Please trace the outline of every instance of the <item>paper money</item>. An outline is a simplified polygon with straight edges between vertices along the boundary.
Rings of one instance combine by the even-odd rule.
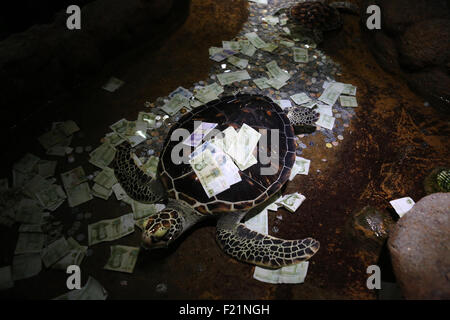
[[[279,46],[274,43],[268,43],[265,47],[261,48],[261,50],[266,51],[272,53],[275,49],[279,48],[277,47]]]
[[[67,189],[67,194],[69,207],[74,207],[93,199],[89,185],[86,181],[85,183],[80,184],[68,190]]]
[[[99,282],[90,276],[85,286],[78,290],[76,289],[68,292],[58,297],[54,298],[54,300],[106,300],[108,294],[106,290],[102,286]]]
[[[52,269],[65,270],[67,270],[67,267],[71,265],[77,265],[79,266],[84,258],[89,247],[85,246],[81,246],[77,241],[72,238],[67,238],[67,242],[70,248],[68,254],[54,264],[52,265]]]
[[[94,178],[94,182],[108,189],[112,188],[113,185],[117,183],[117,179],[114,173],[114,170],[108,167],[106,167]]]
[[[40,253],[44,244],[45,239],[45,235],[41,233],[19,233],[19,235],[17,243],[14,254],[36,253]]]
[[[235,150],[232,157],[240,164],[246,164],[250,158],[261,136],[260,133],[244,123],[240,129],[237,135],[236,145],[235,146]]]
[[[51,211],[55,210],[64,202],[67,197],[64,191],[61,186],[57,185],[50,185],[50,186],[41,190],[34,194],[39,201],[42,206],[47,209]]]
[[[315,123],[318,125],[322,127],[327,129],[332,130],[334,126],[335,118],[331,116],[321,113],[317,122]]]
[[[344,84],[344,88],[342,92],[343,95],[347,95],[354,96],[356,95],[357,87],[350,84]]]
[[[292,194],[284,195],[282,199],[277,201],[276,203],[283,206],[284,207],[291,212],[294,213],[306,198],[306,197],[298,193],[294,193]]]
[[[230,156],[224,152],[221,148],[214,143],[209,141],[206,141],[191,154],[189,158],[194,158],[198,156],[206,150],[210,151],[213,158],[216,162],[220,168],[220,169],[224,175],[228,185],[230,186],[241,181],[242,180],[239,173],[239,169],[234,163]]]
[[[309,264],[308,260],[294,265],[281,268],[275,270],[267,269],[256,266],[253,278],[259,281],[275,284],[294,284],[303,283],[306,277]]]
[[[15,281],[29,278],[35,276],[41,272],[42,268],[42,263],[41,256],[38,252],[33,254],[29,254],[19,255],[14,256],[13,260],[12,269],[12,276]]]
[[[230,56],[227,60],[228,62],[241,69],[245,69],[248,65],[248,62],[250,62],[246,59],[242,59],[234,56]]]
[[[94,165],[102,169],[110,164],[113,160],[115,156],[116,152],[115,148],[111,145],[109,143],[105,142],[91,152],[89,162]]]
[[[23,173],[29,173],[33,171],[33,170],[40,160],[40,158],[30,153],[28,153],[16,163],[13,166],[14,169]]]
[[[240,52],[245,55],[251,57],[253,57],[256,51],[256,47],[255,47],[251,44],[249,40],[240,40],[239,42],[241,47],[241,51]]]
[[[139,112],[137,121],[146,123],[147,124],[147,128],[154,128],[156,124],[156,115],[152,113],[144,112]]]
[[[102,220],[93,224],[88,225],[88,240],[89,246],[102,242],[107,241],[111,241],[116,240],[130,234],[134,232],[134,221],[133,214],[130,213],[114,219]]]
[[[267,209],[263,209],[262,211],[244,222],[245,226],[252,230],[263,234],[268,235],[268,211]]]
[[[217,163],[214,159],[209,149],[206,149],[197,156],[189,160],[189,161],[205,191],[209,198],[224,191],[230,187],[224,174]]]
[[[49,177],[54,176],[57,163],[57,161],[40,160],[37,165],[38,167],[38,174],[44,178],[48,178]]]
[[[332,106],[331,105],[321,104],[317,103],[317,107],[315,111],[321,114],[323,114],[327,115],[331,117],[333,116]]]
[[[195,99],[196,97],[200,102],[205,103],[218,99],[219,95],[224,92],[224,91],[223,87],[222,87],[215,82],[198,90],[197,91],[195,95]]]
[[[193,96],[193,93],[183,87],[180,86],[175,90],[169,94],[169,98],[173,98],[175,95],[180,94],[185,97],[189,99]],[[217,48],[220,49],[222,48]]]
[[[24,184],[23,188],[24,193],[28,196],[32,198],[34,197],[34,194],[43,188],[48,188],[51,184],[51,182],[49,181],[37,174],[37,175],[34,176]]]
[[[201,122],[201,123],[193,132],[190,136],[185,139],[182,143],[186,145],[195,147],[199,145],[203,140],[217,125],[217,123],[215,123]]]
[[[109,259],[103,269],[109,270],[128,273],[133,273],[134,268],[136,264],[139,252],[139,247],[133,247],[120,245],[111,246],[111,255]]]
[[[279,23],[279,18],[274,16],[269,15],[264,17],[263,16],[262,21],[269,23],[267,24],[275,25]]]
[[[47,155],[58,156],[65,156],[66,154],[66,147],[64,146],[53,146],[48,148],[46,153]]]
[[[91,190],[91,194],[96,197],[106,200],[108,200],[112,193],[113,192],[111,188],[106,188],[103,186],[99,184],[95,183]]]
[[[251,78],[247,71],[243,70],[244,71],[229,72],[221,74],[218,74],[217,77],[221,85],[228,85],[234,82],[239,82],[245,80],[247,80]]]
[[[339,99],[340,99],[340,103],[342,107],[356,107],[358,106],[356,98],[352,96],[343,96],[341,95]]]
[[[283,70],[278,66],[277,62],[273,60],[273,61],[270,62],[266,64],[266,66],[271,76],[276,79],[280,82],[285,82],[289,80],[291,76],[290,77],[289,73]]]
[[[118,183],[113,186],[112,185],[112,189],[117,199],[118,200],[122,200],[128,196],[124,190],[119,183]]]
[[[241,47],[239,42],[237,41],[222,41],[222,45],[223,49],[228,50],[236,51],[240,51]]]
[[[409,197],[405,197],[403,198],[402,198],[390,201],[391,206],[395,209],[396,213],[401,217],[409,211],[415,204],[414,200]]]
[[[14,282],[13,280],[11,266],[5,266],[0,268],[0,290],[5,290],[14,287]]]
[[[109,144],[114,147],[120,144],[126,140],[116,132],[112,132],[107,134],[106,135],[104,138],[104,142]]]
[[[165,208],[165,204],[146,204],[138,202],[139,201],[132,200],[132,204],[133,216],[135,220],[138,220],[147,217],[151,216],[159,212]]]
[[[268,4],[268,0],[250,0],[248,1],[253,2],[259,4],[266,5]]]
[[[290,96],[290,97],[297,105],[301,105],[311,101],[311,98],[309,96],[304,93],[301,93]]]
[[[56,128],[62,131],[65,136],[69,136],[76,132],[80,131],[80,129],[76,123],[72,120],[68,120],[57,124],[55,127]]]
[[[292,106],[291,102],[289,101],[291,100],[276,100],[273,102],[276,102],[284,111],[284,109],[291,108]]]
[[[310,160],[297,156],[295,161],[294,166],[291,171],[290,178],[289,176],[289,181],[292,181],[297,174],[308,175],[310,166]]]
[[[289,48],[292,47],[296,46],[295,45],[295,42],[283,40],[281,40],[280,43],[282,45]]]
[[[329,105],[334,105],[334,104],[337,100],[341,94],[345,86],[341,83],[331,83],[324,91],[320,97],[317,99]]]
[[[49,267],[68,254],[70,250],[70,246],[69,245],[64,237],[61,237],[61,238],[55,241],[50,244],[42,251],[41,256],[42,260],[44,264],[47,268]]]
[[[304,48],[302,48],[294,47],[293,50],[294,57],[294,61],[298,63],[307,63],[308,61],[308,50]]]
[[[19,222],[30,224],[38,224],[42,223],[44,215],[42,208],[37,201],[33,199],[23,198],[16,204],[15,208],[15,214],[14,219]]]
[[[210,59],[215,61],[217,62],[221,62],[231,56],[237,53],[236,51],[229,50],[221,48],[220,47],[218,51],[214,50],[212,54],[210,52]]]
[[[266,83],[275,89],[278,90],[287,84],[288,83],[278,80],[280,79],[274,78],[270,78],[270,79],[266,81]]]
[[[170,115],[174,115],[175,114],[184,107],[189,107],[189,99],[184,96],[180,94],[175,94],[171,100],[162,107],[161,108],[163,111]]]
[[[43,147],[47,150],[56,145],[64,142],[67,138],[65,134],[60,130],[58,129],[53,129],[49,131],[38,137],[38,140]]]
[[[112,77],[101,87],[105,90],[109,92],[114,92],[121,87],[124,83],[124,81],[114,77]]]
[[[259,49],[263,48],[267,46],[267,43],[260,38],[255,32],[250,32],[252,33],[246,33],[245,36],[253,45],[254,46]]]
[[[271,85],[266,82],[269,80],[269,79],[265,77],[261,77],[263,78],[253,79],[253,82],[257,85],[259,89],[263,90],[271,87]]]
[[[151,156],[147,161],[145,164],[143,164],[141,168],[145,173],[153,178],[155,178],[157,173],[157,170],[159,162],[159,158],[154,156]]]

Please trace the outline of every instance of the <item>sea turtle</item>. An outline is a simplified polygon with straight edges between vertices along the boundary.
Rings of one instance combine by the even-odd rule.
[[[339,10],[358,15],[359,14],[359,10],[357,6],[348,2],[333,2],[328,4],[323,1],[307,1],[297,3],[293,6],[277,10],[276,15],[285,14],[287,15],[288,19],[287,25],[291,33],[291,37],[300,39],[307,42],[318,43],[322,42],[323,38],[323,32],[331,31],[341,28],[343,24]]]
[[[241,94],[212,101],[187,113],[171,128],[161,153],[158,168],[157,179],[152,179],[139,168],[131,156],[131,146],[127,141],[118,146],[114,166],[114,172],[120,184],[130,197],[141,202],[152,203],[164,201],[167,207],[144,222],[142,238],[142,246],[149,249],[166,247],[176,239],[185,231],[198,222],[208,217],[218,218],[216,237],[218,244],[225,252],[233,257],[245,262],[269,268],[278,268],[307,260],[319,250],[319,242],[311,238],[300,240],[285,240],[251,231],[241,221],[249,210],[263,204],[270,198],[277,194],[289,178],[295,159],[296,143],[293,125],[313,126],[318,117],[314,110],[308,109],[295,113],[291,123],[286,113],[268,97],[258,95]],[[172,159],[172,153],[175,147],[180,144],[180,140],[172,141],[172,134],[178,129],[185,129],[192,133],[195,121],[218,123],[217,129],[221,131],[231,126],[238,129],[245,123],[262,134],[260,141],[267,138],[267,154],[271,154],[272,146],[272,135],[270,129],[278,129],[279,135],[278,154],[274,163],[276,174],[262,175],[260,170],[262,166],[259,162],[243,171],[239,171],[242,180],[216,196],[208,197],[190,164],[181,162],[175,163]]]

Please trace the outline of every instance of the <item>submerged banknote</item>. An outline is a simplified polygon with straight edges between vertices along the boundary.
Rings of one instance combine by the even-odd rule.
[[[318,99],[318,100],[323,102],[329,105],[334,105],[334,104],[337,100],[341,94],[344,89],[344,85],[342,83],[334,82],[335,83],[330,83],[326,88],[322,94]]]
[[[269,79],[266,77],[260,77],[262,78],[253,79],[253,81],[258,87],[258,88],[262,90],[270,87],[272,86],[268,83],[267,82]]]
[[[65,189],[67,190],[72,188],[82,183],[87,181],[87,178],[84,169],[80,166],[68,171],[61,174],[61,179]]]
[[[236,52],[240,51],[241,47],[239,42],[237,41],[222,41],[222,45],[223,49],[227,50],[238,51]]]
[[[300,263],[285,267],[280,268],[275,270],[269,269],[264,268],[256,266],[253,277],[255,279],[263,282],[275,284],[296,284],[303,283],[306,277],[309,264],[308,260]]]
[[[29,278],[39,274],[42,269],[42,261],[40,253],[33,253],[27,254],[15,255],[13,259],[12,268],[12,275],[14,280],[20,280]]]
[[[45,241],[46,237],[43,233],[30,233],[19,233],[19,237],[17,243],[14,254],[39,253],[41,252]]]
[[[266,64],[266,66],[270,74],[273,78],[278,80],[280,82],[285,82],[289,80],[291,76],[289,74],[287,71],[283,70],[280,68],[275,60],[272,61]]]
[[[132,200],[132,204],[131,204],[133,212],[134,219],[137,220],[148,217],[155,214],[159,212],[165,208],[165,204],[147,204],[139,202],[135,200]]]
[[[221,170],[220,167],[214,159],[209,149],[205,149],[205,150],[195,157],[189,160],[190,163],[208,197],[211,197],[220,193],[226,190],[230,187],[224,174]]]
[[[112,188],[113,185],[117,183],[117,179],[114,173],[114,170],[108,167],[106,167],[94,178],[94,182],[108,189]]]
[[[152,113],[144,112],[139,112],[137,122],[143,122],[147,124],[147,128],[154,128],[156,124],[156,115]]]
[[[92,195],[105,200],[108,200],[112,193],[112,188],[106,188],[103,186],[97,183],[95,183],[91,190],[91,193]]]
[[[116,149],[111,145],[107,142],[105,142],[91,152],[89,162],[98,167],[102,169],[106,167],[112,162],[114,158],[116,153]]]
[[[229,72],[218,74],[217,77],[221,85],[228,85],[234,82],[239,82],[245,80],[251,79],[251,78],[247,71],[243,70],[244,71]]]
[[[294,61],[298,63],[307,63],[308,61],[308,50],[304,48],[293,47],[294,59]]]
[[[111,246],[111,255],[103,269],[109,270],[128,273],[133,273],[134,268],[136,264],[140,248],[136,247],[133,247],[120,245]]]
[[[67,198],[65,193],[61,186],[57,185],[51,185],[35,193],[36,198],[37,198],[43,207],[51,211],[56,210]]]
[[[334,126],[335,118],[324,113],[319,114],[319,118],[317,122],[316,120],[316,124],[322,127],[327,129],[332,130]]]
[[[116,240],[130,234],[134,232],[134,220],[133,215],[134,214],[130,213],[114,219],[104,220],[88,225],[88,238],[89,246],[102,242],[107,241],[111,241]]]
[[[290,96],[290,97],[297,105],[301,105],[310,102],[312,99],[305,93],[300,93]]]
[[[187,98],[181,94],[176,94],[160,109],[170,115],[174,115],[184,107],[189,107],[189,99]]]
[[[68,254],[71,248],[70,247],[68,243],[64,237],[61,237],[61,238],[55,241],[50,244],[45,248],[44,249],[41,254],[42,260],[44,264],[47,268],[54,264]]]
[[[251,127],[244,123],[241,127],[237,135],[234,152],[232,152],[234,158],[238,163],[242,164],[246,164],[250,158],[253,154],[253,151],[257,145],[261,135],[258,131],[255,130]]]
[[[99,282],[90,276],[85,286],[78,290],[73,290],[66,293],[53,299],[55,300],[106,300],[108,293]]]
[[[67,267],[71,265],[77,265],[79,266],[84,258],[89,247],[85,246],[81,246],[76,240],[72,238],[67,238],[67,242],[70,248],[68,254],[54,264],[52,266],[53,269],[63,270],[67,270]]]
[[[159,157],[151,156],[149,158],[146,163],[145,163],[140,167],[144,172],[145,173],[153,178],[155,178],[157,173],[157,170],[159,162]]]
[[[292,193],[294,194],[289,194],[284,196],[276,202],[279,205],[281,205],[291,212],[293,213],[296,211],[306,198],[306,197],[298,193]]]
[[[91,200],[93,199],[89,185],[86,181],[85,183],[80,184],[68,190],[67,189],[67,194],[69,207],[74,207]]]
[[[224,92],[224,88],[215,82],[196,91],[195,98],[197,99],[201,102],[203,103],[207,103],[214,100],[218,99],[219,95]]]
[[[405,197],[403,198],[402,198],[390,201],[391,206],[393,207],[397,214],[401,217],[405,214],[410,210],[411,210],[415,203],[413,199],[409,197]]]
[[[14,169],[23,173],[27,173],[32,172],[40,160],[40,158],[30,153],[27,153],[26,155],[13,165]]]
[[[211,59],[217,62],[221,62],[231,56],[237,53],[236,51],[219,48],[211,49],[210,47],[210,59]]]
[[[254,46],[259,49],[263,48],[267,46],[267,43],[260,38],[255,32],[250,32],[252,33],[246,33],[245,36],[253,45]]]
[[[240,52],[245,55],[251,57],[254,55],[257,49],[256,48],[249,40],[239,40],[239,42],[241,46],[241,50]]]
[[[357,97],[351,96],[345,96],[341,95],[339,99],[340,99],[340,103],[342,107],[357,107],[358,105],[356,98]]]
[[[292,181],[297,174],[308,175],[310,166],[310,160],[297,156],[296,155],[296,159],[290,175],[289,180]]]
[[[195,129],[191,135],[185,139],[182,143],[189,146],[195,147],[199,145],[203,140],[218,124],[216,123],[201,122],[199,126]]]
[[[227,61],[233,65],[241,69],[245,69],[248,65],[249,61],[246,59],[239,58],[234,56],[232,56],[228,58]]]

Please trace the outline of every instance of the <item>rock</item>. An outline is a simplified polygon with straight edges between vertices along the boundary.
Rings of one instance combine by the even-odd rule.
[[[417,23],[408,28],[401,37],[400,44],[400,64],[409,69],[420,69],[429,66],[443,65],[450,61],[450,20],[446,19],[432,19]]]
[[[374,45],[376,49],[372,50],[373,54],[377,60],[382,66],[382,67],[390,72],[394,73],[398,71],[399,67],[398,57],[398,53],[395,41],[391,38],[382,32],[376,32],[374,36]]]
[[[411,210],[400,219],[393,229],[388,240],[388,245],[396,278],[406,299],[450,299],[450,193],[435,193],[422,198]]]
[[[381,211],[369,206],[366,206],[361,210],[354,213],[349,219],[346,226],[348,235],[357,240],[366,248],[378,255],[385,241],[388,237],[390,231],[394,224],[393,220],[389,213],[385,211]]]

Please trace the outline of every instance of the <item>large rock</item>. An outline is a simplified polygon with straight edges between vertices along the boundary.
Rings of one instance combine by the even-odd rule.
[[[450,299],[450,193],[436,193],[423,198],[407,213],[397,222],[390,235],[388,245],[391,256],[394,271],[405,298],[410,299]]]

